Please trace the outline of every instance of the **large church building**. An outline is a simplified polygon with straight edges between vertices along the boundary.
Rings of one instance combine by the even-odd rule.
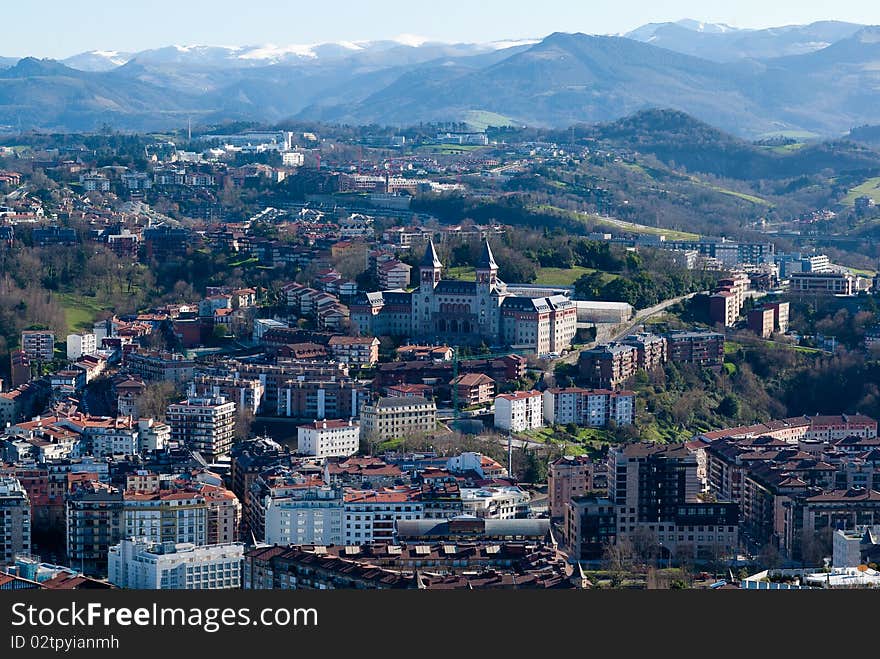
[[[394,290],[363,294],[350,309],[352,322],[360,333],[376,336],[387,335],[434,342],[442,341],[454,345],[501,345],[542,355],[560,351],[570,346],[576,332],[577,311],[573,302],[565,295],[554,295],[547,297],[525,297],[508,293],[507,285],[498,278],[498,266],[487,241],[484,245],[473,282],[442,279],[442,267],[433,242],[429,241],[419,268],[419,286],[412,291]]]

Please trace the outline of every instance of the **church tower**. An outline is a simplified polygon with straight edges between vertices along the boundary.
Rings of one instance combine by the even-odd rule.
[[[498,267],[487,239],[484,243],[482,252],[475,269],[476,283],[476,311],[478,332],[486,342],[496,342],[500,332],[500,307],[502,300],[498,277]]]
[[[480,259],[476,265],[476,281],[478,288],[488,287],[490,291],[495,289],[497,285],[498,266],[495,260],[487,239],[484,243]]]
[[[430,336],[435,334],[433,322],[438,306],[434,291],[441,279],[442,264],[438,257],[433,241],[429,240],[423,257],[419,265],[419,285],[411,294],[411,325],[413,333],[417,336]]]
[[[434,245],[433,240],[429,240],[425,253],[419,267],[420,276],[419,285],[420,290],[424,292],[435,287],[441,278],[442,264],[439,259]]]

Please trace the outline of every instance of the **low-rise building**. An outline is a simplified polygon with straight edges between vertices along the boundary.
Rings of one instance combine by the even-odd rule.
[[[458,376],[451,381],[449,386],[453,388],[453,395],[457,397],[459,406],[468,406],[481,405],[489,403],[493,400],[495,392],[495,381],[487,375],[480,373],[466,373]]]

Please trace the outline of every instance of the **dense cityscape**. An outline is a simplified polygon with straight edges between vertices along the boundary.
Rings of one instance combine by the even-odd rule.
[[[393,127],[312,121],[201,121],[153,131],[24,129],[3,125],[0,141],[0,589],[228,589],[815,589],[880,587],[880,317],[877,240],[879,152],[855,132],[840,142],[784,137],[743,141],[676,110],[648,110],[605,124],[535,129],[511,122],[421,122]],[[784,175],[758,173],[761,158],[801,159]],[[726,165],[699,168],[708,156]]]

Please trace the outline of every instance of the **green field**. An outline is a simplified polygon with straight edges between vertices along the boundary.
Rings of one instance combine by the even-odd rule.
[[[808,131],[788,130],[781,130],[768,132],[758,135],[758,139],[770,139],[776,137],[788,138],[798,140],[809,140],[821,137],[819,134]]]
[[[426,145],[418,148],[424,150],[443,155],[466,154],[481,149],[488,148],[483,146],[475,145],[441,144],[435,145]]]
[[[574,266],[570,268],[539,268],[535,284],[550,286],[571,286],[582,276],[596,271],[594,269],[578,266]],[[475,270],[473,266],[456,266],[444,270],[443,277],[450,279],[469,281],[473,281],[475,276]],[[618,275],[611,273],[602,273],[606,282],[618,277]]]
[[[689,176],[691,181],[716,192],[727,195],[739,198],[752,203],[769,207],[771,203],[764,199],[756,196],[743,193],[732,190],[708,183],[695,176]]]
[[[841,204],[848,206],[854,206],[856,197],[867,196],[874,200],[875,203],[880,203],[880,176],[868,179],[859,185],[851,189],[846,196],[842,199]]]
[[[82,330],[86,329],[91,330],[97,314],[105,308],[94,298],[84,297],[64,293],[62,294],[55,294],[64,309],[67,327],[69,331]]]
[[[546,211],[551,211],[563,214],[574,219],[628,232],[645,235],[662,235],[671,240],[696,240],[700,238],[699,234],[658,227],[652,227],[635,223],[598,216],[593,214],[566,210],[550,205],[539,205],[534,208],[537,212]]]
[[[503,115],[488,111],[480,110],[469,110],[464,113],[462,118],[473,130],[482,131],[491,126],[498,127],[511,126],[515,124],[511,119]]]

